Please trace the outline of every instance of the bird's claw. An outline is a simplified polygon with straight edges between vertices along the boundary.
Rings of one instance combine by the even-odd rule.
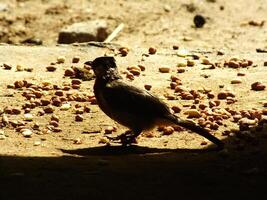
[[[133,143],[137,143],[136,138],[133,134],[129,134],[132,132],[127,132],[125,133],[115,137],[106,136],[109,140],[115,142],[120,143],[125,146],[131,145]]]

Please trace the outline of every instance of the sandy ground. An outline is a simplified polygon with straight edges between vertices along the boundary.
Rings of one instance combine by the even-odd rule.
[[[124,72],[128,66],[142,65],[147,68],[133,81],[125,80],[141,88],[146,84],[152,84],[152,92],[158,95],[170,106],[176,105],[183,109],[179,116],[186,117],[184,113],[193,104],[193,100],[168,100],[165,95],[174,93],[169,87],[171,74],[180,78],[184,87],[196,90],[205,88],[210,89],[217,95],[221,90],[220,85],[236,94],[237,103],[228,105],[222,100],[220,107],[236,110],[262,109],[267,95],[266,91],[251,91],[251,83],[259,81],[266,85],[266,68],[263,64],[266,59],[265,53],[256,53],[255,48],[266,48],[266,24],[260,27],[247,24],[252,20],[260,22],[266,18],[266,1],[256,1],[253,7],[250,1],[217,1],[213,3],[206,1],[137,1],[66,1],[62,2],[57,0],[45,1],[0,1],[9,3],[9,11],[0,12],[0,41],[18,45],[24,40],[31,37],[42,39],[44,46],[34,47],[0,45],[0,64],[8,63],[13,66],[11,70],[0,69],[1,110],[8,106],[21,108],[28,101],[21,95],[26,89],[7,89],[7,85],[13,84],[16,80],[26,80],[37,85],[47,82],[60,86],[71,83],[71,79],[64,76],[64,70],[74,65],[70,62],[76,54],[82,59],[75,66],[82,66],[83,62],[105,54],[115,54],[108,49],[88,45],[78,46],[55,46],[58,30],[68,24],[89,19],[99,18],[107,20],[111,31],[122,21],[126,27],[113,42],[130,48],[128,56],[115,55],[120,71]],[[84,198],[99,199],[145,199],[202,198],[211,199],[240,198],[266,196],[265,185],[267,161],[266,156],[266,131],[253,131],[258,127],[252,127],[252,136],[248,138],[240,138],[237,134],[224,135],[223,131],[239,127],[229,119],[224,121],[225,126],[221,126],[214,134],[226,143],[226,149],[220,152],[214,151],[214,146],[209,143],[202,145],[206,141],[202,138],[186,131],[176,132],[168,136],[164,135],[156,130],[152,131],[152,138],[143,135],[138,138],[138,145],[125,149],[113,143],[110,147],[99,142],[105,138],[104,129],[108,126],[117,126],[119,130],[113,134],[118,135],[126,129],[118,125],[103,114],[96,105],[92,105],[88,102],[80,102],[72,101],[70,110],[63,111],[56,107],[54,113],[60,117],[59,126],[63,132],[43,134],[42,130],[49,124],[51,113],[39,117],[40,106],[31,110],[34,119],[25,126],[31,127],[37,121],[41,127],[30,138],[26,138],[9,125],[2,128],[6,138],[0,141],[0,156],[1,199],[16,199],[20,198],[37,199],[80,199]],[[177,73],[177,64],[186,61],[192,57],[179,57],[176,50],[171,49],[174,44],[188,50],[188,54],[198,54],[202,58],[206,56],[210,61],[222,63],[230,58],[236,57],[253,61],[253,65],[247,68],[233,69],[226,67],[205,70],[206,66],[197,59],[194,67],[185,67],[185,73]],[[89,107],[92,112],[83,114],[84,122],[75,122],[75,104]],[[92,95],[93,80],[83,81],[79,90],[71,89],[74,93]],[[199,29],[193,28],[193,16],[198,13],[208,18],[204,28]],[[58,64],[56,72],[47,72],[45,68],[59,56],[66,56],[66,63]],[[9,120],[23,120],[24,113],[17,115],[6,114]],[[32,72],[15,72],[18,64],[26,68],[33,68]],[[157,47],[156,55],[144,56],[150,46]],[[54,96],[55,90],[48,90],[42,98],[48,99]],[[170,73],[159,73],[158,69],[163,66],[170,67]],[[242,84],[231,84],[231,80],[238,78],[242,80]],[[217,50],[222,50],[225,54],[221,56],[217,55]],[[246,73],[244,77],[237,77],[238,72]],[[209,99],[204,98],[203,103],[208,104]],[[88,131],[97,131],[100,133],[88,133]],[[188,11],[195,7],[194,12]]]

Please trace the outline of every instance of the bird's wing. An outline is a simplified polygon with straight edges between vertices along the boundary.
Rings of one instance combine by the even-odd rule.
[[[145,115],[150,116],[161,116],[169,112],[169,110],[165,103],[158,98],[146,91],[127,84],[121,81],[113,81],[108,83],[104,90],[103,96],[109,105],[109,107],[118,111],[125,112],[139,116]]]

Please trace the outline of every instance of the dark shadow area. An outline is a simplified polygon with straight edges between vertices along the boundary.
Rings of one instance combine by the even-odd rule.
[[[61,150],[69,156],[57,157],[27,157],[5,156],[0,157],[0,182],[1,188],[0,199],[57,199],[143,199],[147,200],[158,199],[246,199],[250,198],[257,199],[267,199],[266,189],[267,167],[267,140],[262,136],[266,134],[256,132],[251,138],[239,133],[228,137],[225,141],[227,150],[217,151],[215,146],[210,146],[205,149],[165,149],[151,148],[135,145],[127,148],[119,146],[106,146],[69,150]]]
[[[220,151],[215,147],[214,147],[203,149],[178,149],[158,148],[154,148],[146,147],[135,145],[124,147],[126,146],[102,146],[98,147],[86,148],[70,150],[60,149],[63,153],[64,153],[83,156],[93,155],[104,156],[127,155],[132,155],[137,154],[135,155],[142,154],[158,154],[179,153],[200,153],[211,152]]]

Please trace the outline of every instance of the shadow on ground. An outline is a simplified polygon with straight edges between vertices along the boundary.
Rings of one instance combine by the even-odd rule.
[[[4,156],[0,157],[0,167],[1,199],[97,199],[190,199],[194,198],[205,199],[247,198],[250,197],[256,199],[261,196],[264,200],[267,195],[265,191],[267,174],[267,156],[266,139],[259,137],[258,142],[252,144],[245,142],[243,148],[236,148],[236,138],[229,138],[225,141],[227,150],[218,152],[212,146],[205,149],[194,150],[186,149],[162,149],[134,146],[127,148],[116,146],[108,146],[71,150],[61,150],[71,156],[56,157],[36,157],[32,158],[26,157]],[[77,155],[72,157],[71,154]]]

